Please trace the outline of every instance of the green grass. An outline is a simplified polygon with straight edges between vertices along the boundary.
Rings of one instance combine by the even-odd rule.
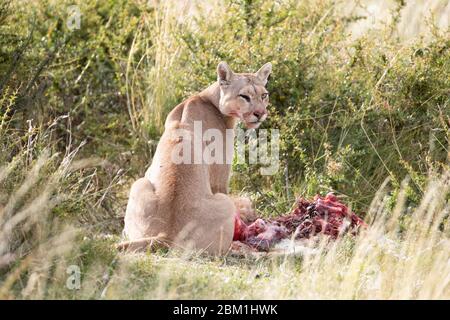
[[[444,15],[450,4],[433,2],[429,7],[391,2],[393,19],[378,14],[376,29],[368,28],[371,9],[328,0],[307,1],[239,0],[202,3],[187,10],[180,2],[148,5],[148,1],[29,1],[13,0],[0,3],[0,298],[106,299],[111,298],[228,298],[243,299],[256,298],[442,299],[450,297],[448,206],[449,195],[450,87],[450,32]],[[274,66],[269,82],[270,116],[262,128],[279,128],[281,135],[281,169],[273,176],[261,176],[257,166],[235,164],[231,185],[232,193],[244,193],[253,199],[260,215],[271,216],[287,213],[298,195],[310,196],[335,191],[371,224],[362,236],[329,242],[322,238],[305,243],[318,254],[295,257],[212,257],[168,251],[135,255],[118,253],[114,248],[123,227],[123,216],[131,183],[146,172],[162,130],[165,116],[176,104],[215,80],[215,66],[223,59],[237,72],[255,70],[269,60]],[[66,24],[68,5],[77,5],[81,13],[81,29],[69,30]],[[74,265],[81,269],[81,289],[67,289],[67,268]],[[429,8],[436,18],[424,19]],[[414,35],[404,30],[418,30]]]

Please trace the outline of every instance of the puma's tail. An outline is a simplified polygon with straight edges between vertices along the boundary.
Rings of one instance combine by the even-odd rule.
[[[152,250],[156,250],[160,248],[167,248],[169,245],[167,241],[165,233],[161,233],[154,237],[143,238],[129,241],[124,241],[116,245],[116,248],[120,251],[127,251],[131,252],[142,251],[148,249]]]

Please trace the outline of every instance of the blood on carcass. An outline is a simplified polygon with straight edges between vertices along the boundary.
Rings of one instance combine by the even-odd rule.
[[[340,202],[334,194],[330,193],[323,197],[316,195],[311,202],[303,198],[298,198],[296,202],[296,206],[290,214],[272,219],[263,220],[259,219],[248,225],[243,221],[238,212],[235,217],[235,224],[233,240],[242,242],[260,251],[268,251],[271,246],[283,239],[294,237],[297,239],[308,238],[320,233],[328,235],[334,239],[348,231],[352,234],[356,234],[360,227],[366,227],[364,221],[354,213],[350,211],[346,205]]]

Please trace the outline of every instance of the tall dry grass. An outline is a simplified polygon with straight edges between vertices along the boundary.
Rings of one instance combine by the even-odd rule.
[[[164,117],[173,105],[175,94],[177,77],[179,77],[180,67],[176,62],[180,51],[175,42],[174,31],[188,14],[189,2],[185,1],[174,2],[169,1],[160,3],[149,3],[154,9],[148,14],[143,15],[130,48],[126,68],[126,85],[127,103],[131,122],[135,131],[143,135],[148,139],[148,131],[162,133],[164,121]]]
[[[96,158],[75,159],[84,143],[77,146],[68,143],[66,152],[62,154],[54,151],[51,138],[55,133],[58,122],[67,120],[65,116],[56,120],[46,129],[36,126],[30,119],[28,131],[22,135],[20,131],[15,130],[12,123],[12,118],[4,113],[0,123],[1,158],[0,173],[0,299],[39,299],[60,296],[61,289],[66,287],[68,267],[82,254],[80,250],[82,230],[76,220],[93,212],[79,212],[79,217],[70,217],[71,207],[82,207],[81,203],[99,191],[93,182],[96,178],[94,173],[86,175],[93,168],[105,165],[103,160]],[[11,102],[16,98],[12,92],[8,99],[2,100]],[[70,297],[70,291],[66,291],[65,297]],[[8,104],[0,105],[0,110]]]
[[[76,233],[74,228],[52,215],[52,209],[63,200],[63,195],[57,193],[60,187],[60,182],[70,174],[72,160],[76,153],[75,151],[67,155],[53,173],[46,177],[45,184],[40,181],[46,166],[53,165],[54,160],[48,150],[44,150],[40,156],[33,161],[28,172],[22,181],[12,193],[5,195],[4,190],[0,190],[0,195],[4,198],[6,205],[0,208],[0,271],[8,270],[0,283],[0,299],[16,297],[10,293],[17,282],[24,281],[22,276],[27,275],[20,292],[21,297],[25,298],[45,296],[48,285],[53,286],[52,277],[61,277],[65,272],[64,256],[73,248]],[[0,168],[0,183],[12,178],[17,165],[21,163],[19,155],[14,160]],[[39,188],[38,193],[35,188]]]

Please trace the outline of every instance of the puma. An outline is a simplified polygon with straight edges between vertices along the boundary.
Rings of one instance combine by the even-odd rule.
[[[180,144],[193,143],[194,123],[200,121],[203,132],[209,129],[217,129],[225,138],[227,129],[234,129],[238,120],[243,121],[247,128],[256,128],[267,118],[268,93],[265,87],[272,68],[270,63],[265,64],[255,73],[234,73],[224,61],[217,66],[217,81],[198,94],[191,97],[179,104],[170,112],[165,123],[165,130],[159,142],[151,165],[144,177],[136,181],[132,186],[125,216],[124,234],[128,239],[120,244],[119,248],[125,250],[139,250],[157,244],[185,249],[200,250],[210,254],[219,255],[228,251],[233,238],[235,214],[238,207],[249,205],[244,201],[234,199],[227,195],[231,164],[227,163],[174,163],[173,154],[179,151]],[[234,150],[223,143],[223,154],[232,158]],[[181,139],[178,134],[180,129],[189,134]],[[192,160],[199,151],[190,147]],[[201,146],[206,147],[206,142]]]

